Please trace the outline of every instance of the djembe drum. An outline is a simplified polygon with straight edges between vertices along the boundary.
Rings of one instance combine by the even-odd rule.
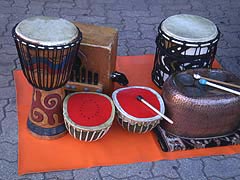
[[[203,68],[211,68],[216,53],[218,40],[219,40],[220,33],[218,29],[214,23],[207,19],[199,16],[183,14],[180,14],[169,17],[161,22],[158,28],[158,35],[156,39],[156,50],[153,70],[152,71],[152,80],[157,86],[161,88],[164,82],[170,74],[188,69]]]
[[[65,133],[66,131],[64,124],[62,112],[62,102],[65,95],[62,87],[69,79],[73,63],[76,57],[80,42],[82,38],[82,35],[79,29],[69,21],[59,18],[39,16],[26,19],[17,24],[13,29],[13,37],[15,41],[22,69],[25,76],[29,83],[34,87],[33,90],[32,104],[27,123],[28,128],[33,135],[43,138],[51,139],[59,137]]]

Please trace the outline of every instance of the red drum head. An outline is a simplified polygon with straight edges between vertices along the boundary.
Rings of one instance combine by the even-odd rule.
[[[115,105],[118,110],[119,111],[129,118],[140,122],[153,120],[160,119],[160,116],[158,115],[144,104],[136,99],[136,97],[140,95],[149,103],[154,107],[163,113],[164,113],[165,110],[162,98],[161,97],[157,92],[150,88],[138,86],[131,86],[133,87],[122,88],[115,91],[114,90],[113,96],[113,100]]]
[[[130,88],[123,90],[118,93],[117,96],[118,101],[120,105],[123,109],[126,112],[130,115],[139,118],[149,118],[155,116],[156,114],[155,112],[148,108],[141,102],[136,99],[137,96],[140,95],[148,102],[156,108],[160,110],[160,104],[156,95],[152,93],[152,92],[146,89],[136,88]]]
[[[96,126],[100,125],[104,123],[111,117],[112,111],[112,105],[111,101],[107,98],[106,97],[99,94],[93,93],[77,93],[73,95],[68,99],[67,108],[68,114],[70,119],[77,124],[81,126]]]

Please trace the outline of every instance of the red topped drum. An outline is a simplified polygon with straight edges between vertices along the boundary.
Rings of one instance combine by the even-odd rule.
[[[63,108],[63,113],[66,127],[70,134],[75,138],[84,141],[95,141],[103,137],[107,133],[111,126],[114,119],[115,114],[115,110],[114,105],[110,97],[106,95],[98,93],[88,92],[79,92],[70,94],[65,98]]]
[[[75,25],[68,21],[60,18],[40,16],[36,17],[33,17],[23,20],[14,27],[12,32],[15,42],[24,75],[30,84],[34,87],[33,92],[32,104],[27,123],[28,128],[31,133],[39,137],[51,139],[59,137],[66,132],[63,119],[62,110],[62,102],[65,95],[63,89],[61,89],[69,79],[73,63],[75,60],[81,39],[82,39],[82,35],[80,31]]]
[[[117,110],[118,121],[121,126],[131,132],[138,133],[145,133],[153,129],[159,123],[161,119],[160,115],[158,115],[144,104],[137,100],[137,96],[141,96],[153,106],[157,109],[163,114],[164,114],[165,110],[164,104],[162,99],[160,95],[155,91],[152,89],[147,87],[137,86],[133,86],[129,87],[123,88],[113,91],[112,98]]]

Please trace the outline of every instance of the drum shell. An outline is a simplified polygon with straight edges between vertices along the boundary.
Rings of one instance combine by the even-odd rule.
[[[64,122],[62,108],[62,103],[65,96],[65,93],[63,88],[59,88],[51,91],[46,91],[34,88],[33,89],[32,103],[31,107],[27,122],[27,126],[30,133],[39,138],[44,139],[55,139],[60,137],[66,134],[66,129],[64,125]]]
[[[122,114],[120,113],[122,112],[117,111],[117,116],[118,122],[122,127],[130,132],[142,134],[143,133],[149,132],[150,131],[160,123],[160,119],[158,120],[147,122],[148,121],[144,122],[140,122],[134,121],[129,118],[126,116]]]
[[[67,130],[68,130],[69,134],[75,138],[82,141],[89,141],[87,142],[95,141],[100,139],[107,133],[110,128],[110,126],[102,129],[100,130],[92,131],[88,130],[84,130],[75,126],[69,121],[68,122],[67,118],[64,118],[65,125]]]
[[[35,47],[35,48],[29,46],[29,44],[24,44],[16,40],[16,46],[18,50],[19,55],[22,69],[28,81],[35,87],[40,89],[51,90],[62,86],[66,83],[69,78],[73,63],[77,54],[78,49],[79,45],[73,47],[58,49],[57,48],[51,49],[43,49]]]
[[[240,105],[240,97],[229,93],[224,93],[220,96],[216,96],[190,97],[183,94],[175,85],[173,79],[174,75],[171,75],[165,82],[163,88],[163,96],[166,108],[166,115],[174,121],[174,124],[170,125],[164,122],[161,125],[165,130],[169,132],[178,136],[190,138],[203,138],[221,136],[234,132],[239,127],[240,123],[240,113],[239,109]],[[194,72],[199,73],[203,76],[207,74],[209,71],[222,73],[226,73],[230,79],[235,79],[237,78],[223,70],[216,70],[200,69],[198,70],[188,70],[186,71],[192,74]],[[239,79],[238,82],[240,83]]]

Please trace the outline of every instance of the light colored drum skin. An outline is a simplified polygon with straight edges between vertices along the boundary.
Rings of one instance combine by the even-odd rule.
[[[107,133],[111,126],[113,122],[115,115],[115,108],[111,98],[104,94],[91,92],[78,92],[70,94],[64,99],[63,108],[63,113],[65,124],[66,127],[70,135],[79,140],[88,142],[95,141],[100,139]],[[111,112],[108,112],[110,115],[108,119],[107,119],[102,123],[98,125],[93,126],[89,126],[83,125],[76,123],[74,119],[71,119],[71,115],[69,113],[68,108],[72,108],[69,105],[69,100],[75,96],[77,95],[82,95],[86,97],[86,99],[88,95],[98,96],[101,98],[103,98],[110,104],[111,108]],[[99,107],[97,103],[101,104],[102,103],[98,101],[94,102],[94,100],[89,97],[88,101],[79,101],[79,106],[84,105],[88,106],[92,106],[92,109],[87,111],[91,111],[91,113],[87,112],[82,114],[81,118],[86,118],[84,117],[90,118],[89,121],[93,120],[91,118],[101,117],[101,113],[104,111],[104,107]],[[100,111],[94,108],[97,107],[102,110]],[[99,121],[101,120],[103,119],[99,119]]]
[[[163,32],[164,32],[169,36],[181,41],[194,42],[192,43],[199,42],[207,42],[217,37],[218,33],[217,27],[214,23],[207,19],[199,16],[193,15],[183,14],[179,14],[181,15],[175,15],[170,17],[163,21],[162,25],[161,23],[161,28]]]
[[[65,85],[69,78],[73,63],[76,57],[80,42],[82,37],[81,33],[77,27],[69,21],[59,18],[40,16],[39,16],[26,19],[17,24],[13,29],[13,35],[24,74],[30,84],[34,85],[33,93],[32,104],[27,123],[28,128],[32,134],[40,138],[49,139],[54,139],[60,137],[66,133],[62,112],[62,103],[65,96],[64,89],[60,87]]]
[[[122,127],[130,132],[137,133],[145,133],[151,131],[155,126],[159,124],[161,119],[162,119],[161,116],[155,114],[155,116],[148,117],[144,118],[141,118],[133,116],[122,107],[117,96],[119,95],[117,94],[122,92],[120,91],[125,91],[131,89],[141,89],[146,90],[150,92],[154,95],[155,95],[158,100],[160,105],[160,110],[159,110],[163,115],[165,111],[165,108],[164,103],[162,98],[157,92],[150,88],[141,86],[130,86],[132,87],[121,88],[114,91],[112,95],[112,98],[116,108],[116,111],[119,123]],[[131,106],[131,102],[129,105]]]
[[[75,25],[72,23],[64,19],[52,17],[42,16],[35,16],[37,17],[32,17],[24,20],[22,21],[17,25],[15,30],[17,35],[24,39],[25,40],[34,44],[40,45],[43,46],[53,46],[64,45],[68,44],[73,41],[78,37],[78,31]]]
[[[158,35],[156,41],[157,48],[155,56],[155,60],[153,69],[152,73],[152,77],[153,81],[157,86],[162,87],[164,82],[172,73],[189,69],[202,68],[210,68],[214,60],[217,48],[217,44],[220,36],[220,33],[217,27],[214,23],[207,19],[199,16],[194,15],[182,14],[171,16],[161,22],[158,28]]]
[[[207,42],[216,38],[218,34],[218,30],[215,24],[209,20],[205,18],[199,16],[193,15],[182,14],[180,15],[175,15],[168,18],[161,24],[161,28],[164,33],[171,37],[181,41],[185,41],[189,43],[190,44],[185,44],[190,47],[193,46],[192,48],[189,48],[184,52],[181,54],[185,53],[187,55],[202,54],[206,54],[208,49],[207,47],[199,48],[195,48],[193,43],[197,43],[196,42],[205,44]],[[178,44],[181,43],[176,41],[172,43],[168,41],[166,41],[166,48],[173,46],[174,46],[174,43]],[[170,43],[172,44],[167,44]]]

